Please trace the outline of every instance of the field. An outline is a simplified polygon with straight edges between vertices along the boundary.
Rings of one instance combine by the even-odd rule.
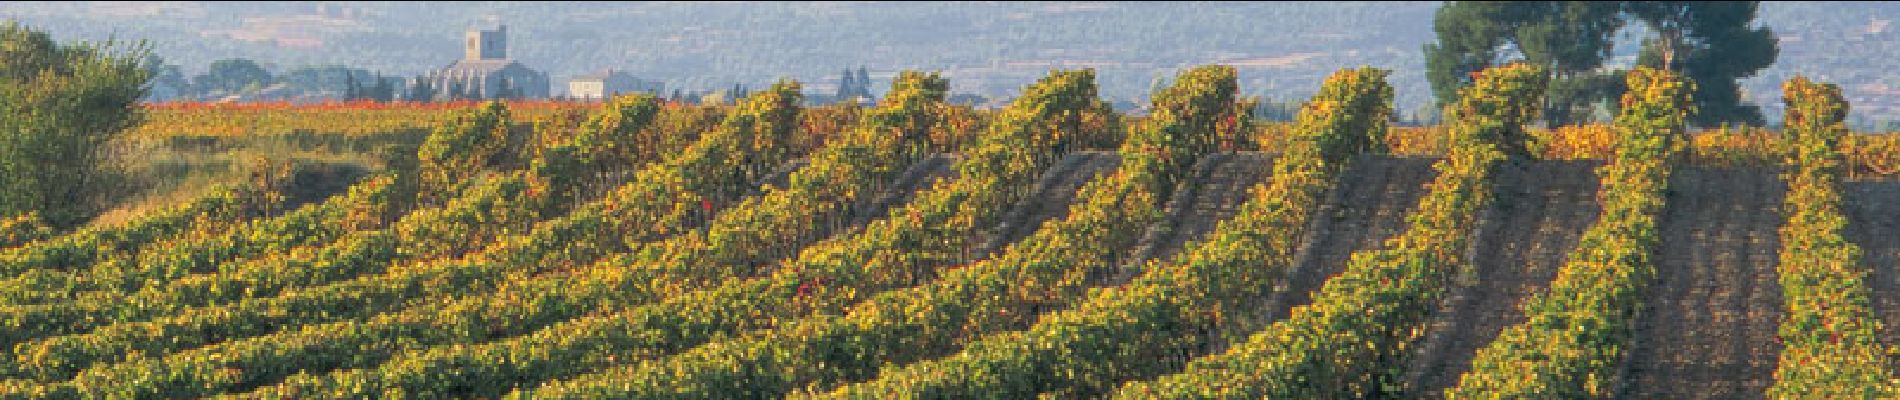
[[[1536,71],[1514,66],[1488,71],[1438,127],[1389,127],[1392,93],[1382,70],[1343,70],[1326,81],[1295,123],[1264,123],[1239,115],[1233,69],[1208,66],[1185,71],[1143,117],[1108,109],[1089,71],[1054,71],[1003,110],[945,105],[945,78],[907,72],[875,107],[801,106],[797,85],[776,85],[732,105],[688,106],[635,95],[603,103],[155,105],[128,143],[172,177],[93,224],[68,232],[37,231],[27,219],[0,219],[0,374],[0,398],[1028,398],[1456,398],[1512,395],[1539,398],[1889,398],[1900,394],[1900,326],[1900,139],[1885,133],[1849,133],[1813,114],[1785,130],[1733,129],[1683,133],[1673,74],[1633,74],[1625,115],[1614,124],[1525,129]],[[1824,116],[1828,90],[1790,84],[1806,103],[1789,109]]]

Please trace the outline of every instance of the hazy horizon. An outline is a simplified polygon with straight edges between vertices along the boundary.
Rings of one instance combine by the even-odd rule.
[[[17,19],[64,40],[116,38],[151,41],[157,54],[193,76],[217,59],[248,57],[277,73],[296,67],[337,64],[408,77],[447,65],[461,57],[460,39],[467,28],[496,24],[509,26],[509,57],[549,75],[553,93],[564,93],[566,80],[577,75],[613,67],[684,90],[717,90],[741,84],[757,89],[779,78],[797,79],[819,93],[836,86],[841,69],[865,66],[879,94],[901,69],[936,70],[951,78],[953,92],[1006,98],[1050,69],[1096,67],[1105,98],[1139,102],[1158,80],[1186,66],[1216,63],[1237,66],[1243,92],[1283,101],[1303,99],[1334,69],[1364,65],[1390,69],[1400,111],[1417,112],[1430,101],[1420,46],[1432,40],[1431,21],[1439,2],[1351,3],[796,3],[273,2],[13,2],[0,5],[0,18]],[[1884,3],[1837,6],[1764,2],[1760,21],[1782,36],[1782,53],[1775,65],[1743,83],[1749,99],[1769,110],[1779,109],[1776,84],[1797,72],[1841,82],[1859,112],[1900,115],[1900,102],[1886,99],[1900,90],[1900,81],[1886,76],[1886,56],[1841,56],[1835,47],[1862,48],[1894,33],[1886,26],[1900,6]],[[1619,46],[1617,53],[1626,63],[1635,46]]]

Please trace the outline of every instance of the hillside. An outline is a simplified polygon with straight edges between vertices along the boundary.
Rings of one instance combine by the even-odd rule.
[[[166,158],[123,157],[155,166],[237,176],[151,199],[162,205],[120,210],[117,222],[53,228],[29,211],[0,217],[0,368],[0,400],[110,398],[1166,398],[1900,398],[1895,306],[1900,135],[1849,132],[1839,87],[1798,77],[1785,82],[1788,127],[1688,131],[1690,85],[1672,71],[1634,68],[1615,123],[1533,128],[1547,75],[1540,65],[1512,64],[1480,71],[1436,127],[1396,127],[1390,71],[1367,67],[1331,71],[1291,123],[1247,119],[1239,68],[1217,64],[1188,68],[1157,88],[1146,114],[1116,110],[1090,69],[1048,71],[999,110],[951,104],[951,77],[906,70],[875,105],[808,105],[796,83],[778,83],[725,104],[692,105],[637,93],[602,102],[548,101],[157,104],[127,143]],[[288,157],[247,167],[221,164],[245,155]]]

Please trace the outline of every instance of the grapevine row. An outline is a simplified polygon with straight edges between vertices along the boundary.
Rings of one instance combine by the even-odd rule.
[[[1887,360],[1894,353],[1879,341],[1878,331],[1884,329],[1871,307],[1868,266],[1862,264],[1862,250],[1841,235],[1848,221],[1842,211],[1840,184],[1844,162],[1840,147],[1848,106],[1836,85],[1815,83],[1799,76],[1783,84],[1787,126],[1784,131],[1786,144],[1784,180],[1789,188],[1785,201],[1788,220],[1782,228],[1779,271],[1785,315],[1777,334],[1784,347],[1767,394],[1771,398],[1900,398],[1900,381],[1895,380]]]
[[[35,297],[34,304],[68,300],[88,291],[135,291],[192,275],[216,271],[225,263],[274,254],[283,254],[301,247],[331,243],[349,233],[382,228],[417,205],[439,204],[467,186],[469,180],[498,159],[511,137],[508,111],[497,102],[459,117],[432,133],[418,151],[418,174],[401,169],[385,174],[389,184],[377,184],[385,180],[373,178],[352,188],[349,195],[334,197],[318,205],[307,206],[278,218],[255,220],[225,232],[195,232],[177,240],[159,244],[166,251],[142,252],[136,258],[124,257],[96,261],[83,271],[38,270],[0,283],[0,298]],[[468,143],[488,143],[475,147]]]
[[[283,200],[281,194],[268,188],[245,185],[234,185],[214,189],[208,194],[184,203],[147,213],[127,223],[106,227],[89,227],[59,236],[32,242],[18,243],[18,247],[0,250],[0,277],[13,278],[31,271],[64,271],[94,264],[100,260],[121,257],[149,244],[188,233],[258,217],[266,210],[275,209]],[[11,304],[25,300],[0,297],[0,302]],[[22,223],[21,229],[32,230],[29,223]],[[24,221],[32,216],[20,216]]]
[[[929,285],[880,293],[839,315],[821,314],[735,340],[717,341],[656,363],[621,366],[521,393],[529,397],[578,398],[625,397],[723,398],[782,395],[800,387],[830,385],[869,377],[883,363],[922,359],[955,350],[962,341],[992,330],[1017,328],[1036,318],[1042,309],[1059,306],[1081,294],[1104,269],[1119,265],[1124,251],[1133,246],[1143,228],[1160,220],[1167,192],[1213,144],[1211,132],[1230,115],[1236,86],[1232,67],[1200,67],[1183,72],[1175,86],[1157,96],[1153,126],[1136,131],[1122,147],[1123,162],[1117,171],[1088,183],[1077,193],[1082,202],[1071,207],[1067,219],[1049,223],[996,257],[958,269]]]
[[[1124,385],[1113,395],[1123,398],[1338,398],[1374,396],[1399,378],[1390,367],[1399,364],[1408,344],[1417,338],[1458,264],[1480,209],[1488,206],[1492,198],[1491,179],[1496,165],[1507,157],[1504,149],[1516,147],[1502,143],[1521,139],[1523,123],[1533,119],[1542,93],[1544,72],[1536,66],[1517,64],[1484,70],[1449,111],[1455,139],[1449,155],[1434,166],[1439,172],[1428,193],[1409,217],[1409,227],[1399,236],[1387,241],[1384,249],[1356,253],[1343,272],[1329,279],[1308,304],[1294,309],[1288,318],[1274,323],[1224,352],[1193,361],[1180,373]]]
[[[1602,217],[1586,230],[1547,291],[1533,295],[1521,305],[1528,321],[1504,329],[1495,340],[1477,352],[1470,371],[1461,377],[1459,386],[1446,390],[1446,398],[1610,398],[1618,366],[1628,345],[1638,310],[1642,307],[1641,295],[1655,275],[1654,255],[1659,242],[1657,219],[1664,205],[1671,168],[1682,148],[1686,117],[1693,107],[1688,94],[1694,90],[1690,83],[1670,71],[1640,67],[1628,73],[1628,86],[1616,124],[1616,152],[1610,163],[1600,168]]]
[[[1234,319],[1245,314],[1246,299],[1258,298],[1291,266],[1304,226],[1353,154],[1379,146],[1391,108],[1392,89],[1384,81],[1385,72],[1368,68],[1336,72],[1302,110],[1297,126],[1267,183],[1255,187],[1252,195],[1231,220],[1221,222],[1214,231],[1168,263],[1149,262],[1144,273],[1126,286],[1093,292],[1075,308],[1045,317],[1029,330],[988,336],[950,357],[914,364],[881,375],[873,382],[848,386],[822,397],[871,398],[890,396],[937,398],[1029,398],[1048,391],[1063,397],[1098,397],[1122,380],[1151,377],[1181,365],[1170,361],[1205,344],[1195,339],[1201,333],[1225,328],[1244,331]]]
[[[240,301],[245,298],[274,296],[287,289],[319,285],[360,275],[384,273],[391,265],[441,257],[452,257],[486,244],[508,231],[523,229],[548,214],[555,214],[569,199],[557,199],[551,187],[571,178],[574,172],[558,171],[547,162],[537,161],[530,168],[496,176],[488,176],[443,207],[414,211],[386,230],[354,233],[327,247],[297,250],[290,254],[259,259],[217,273],[196,275],[130,295],[111,293],[67,303],[18,307],[0,307],[0,319],[18,336],[33,337],[84,332],[98,325],[142,321],[191,307]],[[653,118],[659,107],[652,97],[626,97],[618,100],[594,121],[611,119],[616,122],[592,124],[582,136],[609,135],[632,140]],[[42,364],[37,357],[21,354],[13,365],[41,380],[69,378],[78,366],[67,364]],[[563,145],[547,154],[561,153]],[[19,372],[0,369],[14,376]],[[626,162],[646,161],[627,158]],[[605,146],[586,149],[612,149]]]
[[[243,390],[281,378],[293,372],[320,372],[335,368],[369,366],[408,350],[448,344],[463,344],[510,336],[602,307],[634,301],[637,292],[621,286],[663,280],[656,277],[627,281],[641,272],[609,260],[589,273],[569,273],[505,283],[493,295],[421,300],[416,306],[396,313],[378,315],[367,321],[345,321],[230,342],[174,354],[165,366],[173,380],[167,390],[201,395]],[[694,256],[675,260],[681,262],[727,261],[756,247],[798,245],[777,235],[753,240],[704,240],[704,231],[720,236],[760,228],[760,224],[780,226],[765,233],[804,229],[842,214],[843,210],[827,212],[771,205],[852,202],[854,192],[872,193],[877,183],[888,180],[892,164],[915,158],[902,156],[910,148],[905,138],[920,137],[925,123],[913,126],[909,135],[888,135],[885,129],[890,121],[876,120],[871,129],[833,142],[815,155],[811,164],[793,175],[791,186],[775,190],[722,212],[709,229],[674,237],[700,240],[666,248]],[[879,119],[896,114],[921,114],[940,100],[948,85],[941,80],[920,80],[921,87],[899,87],[902,94]],[[215,372],[232,369],[247,371],[242,379],[231,380]],[[627,278],[616,284],[598,278],[611,272]],[[928,118],[911,118],[919,122],[929,122]]]
[[[755,276],[762,264],[792,256],[794,251],[843,228],[853,213],[861,211],[901,173],[930,154],[929,132],[938,128],[949,82],[937,75],[907,71],[895,78],[892,90],[879,107],[864,114],[859,126],[833,139],[809,158],[808,164],[789,176],[787,187],[751,199],[722,213],[709,229],[691,232],[647,246],[632,254],[615,258],[610,264],[653,270],[685,286],[709,285],[735,277]]]
[[[1024,196],[1038,169],[1039,149],[1029,149],[1031,136],[1040,134],[1043,121],[1095,105],[1092,73],[1058,73],[1029,88],[957,166],[960,174],[956,180],[941,180],[910,203],[853,234],[829,239],[803,251],[799,258],[784,263],[765,278],[726,281],[713,290],[690,291],[686,288],[664,288],[656,297],[666,301],[572,320],[523,336],[467,347],[440,347],[389,362],[376,369],[354,370],[311,379],[293,379],[284,386],[253,394],[263,397],[285,396],[339,398],[399,394],[415,396],[497,396],[518,385],[567,376],[593,368],[702,343],[718,332],[732,332],[775,321],[770,315],[786,315],[837,307],[857,291],[847,287],[827,288],[820,283],[832,281],[862,284],[868,290],[906,284],[924,270],[959,259],[972,231],[1001,215],[1004,207]]]
[[[54,235],[54,229],[44,224],[37,212],[29,212],[9,218],[0,218],[0,250],[9,250],[25,244],[46,239]]]
[[[648,246],[647,250],[606,260],[586,269],[508,284],[491,296],[473,296],[445,303],[426,304],[363,322],[351,321],[259,338],[209,351],[224,353],[224,366],[293,364],[306,372],[320,372],[335,368],[369,366],[405,352],[434,346],[475,343],[510,336],[609,307],[623,307],[649,299],[650,287],[678,279],[668,276],[687,270],[654,266],[744,264],[759,251],[798,246],[804,241],[785,241],[792,232],[815,231],[820,225],[842,217],[848,209],[815,210],[810,204],[854,203],[861,193],[873,193],[922,146],[913,146],[935,119],[929,114],[940,105],[948,83],[939,77],[908,73],[900,76],[885,107],[870,114],[863,128],[832,142],[813,156],[811,164],[790,176],[791,184],[722,212],[707,230],[691,232]],[[339,361],[321,359],[322,354],[354,346],[379,348],[382,354]],[[285,384],[294,385],[315,375],[302,375]],[[268,348],[247,343],[273,343],[277,346]],[[749,239],[737,235],[766,233]]]
[[[295,290],[274,298],[251,298],[234,304],[194,308],[151,322],[111,325],[83,335],[63,336],[24,344],[15,353],[31,355],[55,366],[119,362],[134,358],[131,353],[150,354],[125,365],[100,365],[81,372],[73,381],[58,385],[12,388],[17,395],[26,393],[78,395],[129,394],[168,386],[159,376],[183,377],[166,371],[171,364],[156,356],[204,344],[266,334],[283,327],[367,317],[419,298],[485,294],[501,283],[589,262],[608,254],[626,251],[627,246],[691,229],[711,204],[728,201],[740,191],[730,189],[754,180],[762,164],[776,164],[782,160],[743,157],[751,150],[775,145],[791,134],[797,112],[797,85],[782,84],[749,98],[714,132],[663,162],[640,170],[632,181],[599,201],[590,202],[563,217],[538,223],[531,231],[502,238],[496,244],[461,259],[441,259],[400,266],[383,275],[366,276],[339,283]],[[136,387],[123,382],[143,382]],[[125,377],[144,375],[147,379]]]
[[[378,174],[359,181],[347,192],[275,217],[238,222],[236,227],[225,224],[196,224],[192,231],[144,246],[155,251],[118,252],[72,270],[36,269],[0,281],[0,300],[7,305],[53,304],[72,300],[88,292],[102,290],[136,290],[140,286],[214,268],[226,262],[285,252],[295,248],[332,241],[346,233],[379,225],[395,212],[393,199],[400,190],[396,174]]]

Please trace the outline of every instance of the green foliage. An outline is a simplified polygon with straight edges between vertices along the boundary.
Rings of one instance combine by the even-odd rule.
[[[456,310],[489,310],[482,320],[505,320],[519,323],[488,324],[487,331],[530,332],[557,321],[581,317],[582,313],[616,304],[625,307],[664,296],[671,287],[708,285],[737,276],[756,275],[755,266],[781,257],[819,238],[856,210],[847,205],[860,203],[917,158],[915,142],[928,137],[927,132],[904,135],[890,135],[906,121],[931,121],[929,116],[907,117],[899,114],[932,113],[940,107],[944,91],[915,89],[947,86],[936,74],[905,73],[900,78],[882,106],[865,116],[854,130],[834,139],[812,156],[810,164],[793,173],[788,186],[773,189],[721,212],[708,228],[649,244],[630,254],[609,259],[571,276],[540,279],[507,288],[497,298],[469,298],[448,306]],[[419,357],[403,357],[389,364],[401,367],[311,379],[292,379],[277,389],[289,393],[325,392],[341,396],[345,391],[367,389],[352,395],[367,395],[383,384],[417,395],[473,394],[494,396],[521,375],[505,373],[498,377],[487,370],[460,372],[455,378],[421,378],[487,359],[470,361],[466,351],[433,351]],[[431,308],[405,310],[404,322],[363,324],[363,329],[448,330],[471,323],[465,313],[447,313]],[[488,338],[484,335],[449,335],[421,339],[419,344],[467,343]],[[333,337],[330,341],[381,340],[375,335]],[[513,347],[483,346],[482,351],[513,351]],[[544,306],[523,309],[522,302]]]
[[[1710,127],[1726,124],[1762,125],[1765,119],[1758,106],[1742,103],[1739,80],[1753,76],[1774,63],[1780,53],[1776,33],[1766,27],[1754,27],[1760,1],[1701,2],[1679,1],[1634,1],[1626,3],[1625,12],[1647,24],[1658,35],[1645,43],[1637,63],[1644,65],[1677,71],[1698,84],[1694,96],[1698,112],[1690,117],[1695,126]]]
[[[1690,122],[1705,127],[1728,123],[1763,124],[1758,107],[1741,103],[1738,79],[1749,77],[1773,63],[1778,53],[1775,35],[1765,27],[1753,27],[1759,2],[1685,2],[1661,1],[1585,2],[1451,2],[1440,8],[1434,20],[1437,42],[1425,45],[1428,79],[1440,104],[1454,103],[1459,88],[1472,82],[1464,75],[1507,60],[1518,60],[1547,67],[1550,75],[1544,122],[1550,127],[1586,122],[1597,106],[1622,91],[1620,73],[1598,71],[1612,49],[1613,35],[1629,21],[1645,23],[1656,36],[1645,43],[1639,64],[1680,72],[1699,83],[1695,95],[1698,112]]]
[[[56,397],[133,397],[207,395],[295,373],[291,360],[312,365],[375,360],[345,345],[394,338],[413,345],[411,320],[373,322],[369,327],[403,332],[367,329],[315,329],[342,320],[349,323],[410,305],[417,299],[443,300],[493,292],[522,276],[576,268],[645,241],[677,234],[704,223],[702,204],[734,202],[739,189],[730,198],[704,194],[747,185],[739,171],[759,170],[753,163],[778,163],[783,160],[744,157],[757,139],[789,136],[798,115],[796,85],[788,83],[748,98],[714,130],[689,147],[637,172],[632,182],[561,217],[536,223],[524,232],[510,228],[511,223],[494,224],[494,243],[464,257],[421,259],[395,266],[382,265],[372,256],[337,258],[332,266],[370,273],[344,281],[299,288],[276,297],[243,297],[238,301],[183,308],[155,319],[111,324],[83,334],[36,338],[15,354],[33,374],[55,377],[72,375],[71,382],[13,387],[0,384],[0,397],[10,391],[47,392]],[[487,210],[549,188],[519,183],[477,187],[481,192],[444,212],[456,220],[434,220],[452,225],[494,216]],[[348,245],[335,251],[348,254],[350,248],[386,249],[401,245],[386,235],[365,237],[370,243]],[[417,235],[474,232],[452,229],[440,231],[426,226],[411,226]],[[206,302],[204,298],[186,297],[153,307],[179,307],[179,303]],[[455,239],[411,237],[423,243],[447,246]],[[496,311],[542,310],[534,306],[492,307]],[[271,335],[286,326],[309,326],[313,328]],[[443,334],[472,334],[480,329],[439,330]],[[248,366],[235,376],[227,366]],[[231,295],[213,289],[210,298]],[[259,290],[284,290],[260,283]],[[279,269],[263,268],[264,276]]]
[[[1122,154],[1143,154],[1154,158],[1163,173],[1155,183],[1160,186],[1149,189],[1164,193],[1187,175],[1189,169],[1202,155],[1214,151],[1220,140],[1218,133],[1236,131],[1231,127],[1237,123],[1242,109],[1236,107],[1237,82],[1235,68],[1222,65],[1205,65],[1186,70],[1175,77],[1173,85],[1154,95],[1152,115],[1147,129],[1135,129],[1123,143],[1120,150]]]
[[[1313,295],[1311,303],[1294,309],[1289,317],[1268,325],[1244,341],[1235,342],[1226,352],[1194,360],[1181,373],[1124,385],[1114,395],[1119,398],[1366,398],[1395,391],[1398,370],[1411,350],[1409,344],[1421,335],[1460,260],[1479,211],[1491,203],[1493,169],[1505,156],[1497,146],[1506,131],[1523,129],[1510,123],[1534,119],[1544,75],[1540,68],[1517,64],[1483,71],[1451,110],[1453,145],[1447,157],[1434,165],[1438,172],[1429,191],[1410,215],[1406,230],[1377,249],[1355,253],[1342,272],[1331,278]]]
[[[1613,95],[1614,75],[1607,79],[1596,70],[1610,54],[1613,33],[1624,25],[1619,16],[1620,4],[1613,2],[1570,2],[1548,1],[1509,2],[1461,2],[1447,2],[1433,19],[1438,42],[1425,45],[1428,80],[1441,105],[1456,103],[1458,89],[1470,84],[1469,74],[1512,59],[1546,67],[1551,76],[1544,120],[1550,127],[1585,122],[1594,106]],[[1516,52],[1505,53],[1507,47]]]
[[[478,172],[492,167],[513,140],[510,134],[511,122],[507,108],[501,101],[491,101],[478,108],[457,116],[455,120],[437,128],[425,139],[418,152],[421,192],[427,194],[450,192],[452,188],[464,183]]]
[[[1546,92],[1548,78],[1544,68],[1531,64],[1518,63],[1488,69],[1471,74],[1478,80],[1466,88],[1450,110],[1447,119],[1452,120],[1453,141],[1474,141],[1492,145],[1508,157],[1519,160],[1527,160],[1533,157],[1528,148],[1528,142],[1532,139],[1525,125],[1535,120],[1541,111],[1541,99]],[[1454,143],[1455,147],[1473,143]]]
[[[13,277],[37,270],[63,271],[84,268],[116,258],[133,256],[140,249],[150,244],[223,224],[232,224],[260,216],[262,210],[276,208],[284,200],[280,194],[266,188],[240,186],[214,188],[209,194],[185,203],[146,213],[131,221],[117,226],[84,228],[47,240],[0,252],[0,276]]]
[[[725,398],[756,396],[781,396],[799,388],[822,388],[874,375],[884,363],[903,363],[944,355],[989,332],[1026,327],[1045,309],[1059,307],[1084,295],[1088,287],[1102,283],[1089,277],[1111,273],[1128,247],[1133,246],[1143,228],[1160,220],[1172,177],[1181,177],[1200,154],[1212,151],[1215,126],[1236,112],[1232,68],[1204,67],[1185,71],[1174,86],[1155,99],[1157,112],[1149,125],[1125,141],[1118,170],[1098,177],[1079,189],[1065,219],[1050,221],[997,256],[944,273],[941,278],[922,286],[880,292],[839,312],[781,322],[771,330],[730,340],[716,340],[660,362],[610,369],[516,395],[523,397],[584,398],[620,397]],[[1076,105],[1088,107],[1092,102],[1080,98]]]
[[[670,147],[662,144],[648,142],[683,135],[640,135],[641,131],[657,116],[660,106],[657,98],[646,94],[634,94],[615,97],[603,106],[603,112],[596,113],[586,121],[578,135],[572,139],[573,145],[587,149],[583,162],[589,164],[622,164],[653,156],[655,152]]]
[[[568,197],[595,197],[612,187],[613,178],[636,170],[648,161],[661,159],[667,151],[676,151],[689,145],[689,132],[669,132],[663,129],[651,128],[661,111],[659,98],[645,94],[632,94],[613,98],[581,124],[578,132],[572,138],[552,139],[560,143],[546,147],[539,156],[540,160],[531,167],[540,169],[538,174],[551,180],[551,186]]]
[[[67,229],[88,220],[103,208],[107,196],[118,187],[119,175],[109,166],[108,143],[141,120],[136,102],[146,95],[149,72],[141,66],[145,50],[141,47],[120,54],[110,42],[102,45],[83,44],[63,45],[55,43],[48,35],[11,21],[0,25],[0,215],[18,215],[36,211],[52,227]]]
[[[399,213],[386,205],[394,202],[394,180],[384,175],[369,178],[351,188],[348,194],[333,197],[281,215],[264,218],[254,212],[244,212],[245,207],[260,204],[274,204],[281,199],[254,200],[240,191],[221,195],[236,204],[223,205],[224,211],[234,215],[212,215],[171,227],[182,231],[155,243],[147,243],[135,251],[47,255],[83,256],[89,262],[64,268],[45,262],[59,260],[53,257],[43,258],[36,251],[57,251],[60,247],[23,251],[22,263],[8,266],[25,270],[0,282],[0,304],[38,304],[68,300],[97,291],[136,291],[143,287],[159,285],[190,275],[214,271],[227,262],[286,252],[300,247],[329,242],[353,231],[379,227]],[[70,329],[72,325],[37,325],[18,320],[7,320],[7,329],[0,333],[0,344],[9,344],[43,330]],[[164,225],[155,225],[147,229],[161,229]]]
[[[1092,291],[1072,309],[1043,316],[1027,330],[988,335],[968,345],[958,354],[882,372],[875,381],[844,387],[823,397],[838,398],[918,397],[923,398],[1029,398],[1043,392],[1071,398],[1099,397],[1120,381],[1150,377],[1179,368],[1177,355],[1190,354],[1205,345],[1201,331],[1246,332],[1259,325],[1246,301],[1264,295],[1291,265],[1304,227],[1342,167],[1362,149],[1361,140],[1379,133],[1359,129],[1383,129],[1391,110],[1390,86],[1383,81],[1386,71],[1365,68],[1336,72],[1302,111],[1286,154],[1276,160],[1271,181],[1254,188],[1253,194],[1233,219],[1221,222],[1205,239],[1190,245],[1170,262],[1150,261],[1133,281],[1123,286]]]
[[[194,275],[135,292],[96,288],[75,299],[16,307],[0,307],[0,319],[8,329],[5,344],[27,337],[42,337],[83,332],[107,324],[141,321],[205,305],[241,301],[245,298],[274,296],[295,288],[316,287],[357,276],[387,273],[390,268],[430,258],[452,258],[483,247],[509,232],[529,228],[533,222],[561,213],[575,200],[561,189],[572,187],[574,152],[585,150],[564,142],[544,151],[542,157],[523,170],[481,176],[471,186],[442,207],[422,208],[407,214],[386,229],[354,232],[321,246],[306,247],[242,262],[226,262],[216,272]],[[0,367],[0,373],[44,379],[67,379],[85,364],[63,360],[86,360],[69,351],[23,355],[16,358],[17,372]],[[633,107],[601,109],[595,119],[620,118],[629,125],[615,128],[644,132],[639,122],[653,120],[636,114],[656,109]],[[359,206],[370,199],[345,197],[341,203]],[[0,293],[11,293],[16,281],[0,282]],[[171,243],[174,251],[198,248],[188,243]],[[653,158],[627,159],[629,163],[643,164],[657,160]],[[68,280],[68,287],[86,283],[80,280]],[[111,320],[94,319],[95,315],[113,315]],[[669,149],[648,149],[650,153],[663,153]],[[593,151],[610,151],[609,147],[595,147]],[[50,278],[35,283],[48,286]],[[585,130],[580,136],[599,135]]]
[[[942,117],[941,113],[942,103],[949,91],[948,80],[936,73],[925,73],[907,70],[901,72],[893,82],[892,88],[878,108],[871,111],[866,117],[879,126],[897,130],[900,136],[909,139],[928,139],[928,130],[936,126]]]
[[[1777,336],[1785,346],[1779,357],[1774,382],[1767,392],[1769,398],[1894,398],[1900,395],[1900,383],[1888,368],[1888,357],[1894,354],[1887,343],[1880,342],[1878,332],[1884,328],[1870,305],[1869,268],[1862,261],[1862,250],[1841,235],[1848,221],[1843,213],[1839,182],[1844,169],[1839,144],[1847,130],[1843,123],[1849,108],[1835,84],[1817,84],[1799,75],[1783,84],[1787,126],[1783,132],[1786,150],[1784,179],[1790,187],[1786,196],[1787,223],[1782,227],[1779,271],[1784,314]]]
[[[242,58],[231,58],[212,62],[205,74],[194,77],[193,85],[197,90],[228,95],[244,93],[255,91],[270,83],[274,78],[270,73],[254,61]]]
[[[577,318],[532,334],[463,349],[439,349],[366,373],[350,373],[322,381],[338,381],[338,385],[320,385],[337,396],[361,396],[361,392],[379,392],[387,385],[400,392],[476,392],[496,395],[514,385],[564,377],[625,358],[677,350],[715,338],[717,332],[738,332],[819,309],[836,309],[863,294],[909,284],[928,272],[961,259],[961,251],[973,240],[972,229],[994,223],[1007,207],[1028,193],[1041,166],[1034,160],[1050,158],[1033,152],[1051,152],[1051,148],[1034,148],[1033,136],[1047,136],[1047,120],[1072,112],[1048,104],[1092,104],[1059,98],[1094,93],[1092,72],[1059,72],[1026,90],[1029,94],[1006,111],[958,165],[958,180],[942,180],[904,207],[852,234],[812,246],[762,279],[718,282],[711,290],[696,290],[704,284],[677,284],[672,281],[654,281],[654,269],[609,265],[586,274],[600,282],[599,289],[574,290],[571,296],[591,296],[590,292],[620,296],[656,296],[667,300],[594,317]],[[292,389],[310,389],[307,384],[320,379],[297,379],[305,383]],[[456,382],[438,378],[445,373],[457,373]],[[649,290],[628,290],[650,284],[660,284]]]
[[[0,218],[0,249],[7,249],[47,238],[53,235],[54,230],[43,222],[37,212],[29,212],[10,218]]]
[[[1316,148],[1328,162],[1341,162],[1351,154],[1368,153],[1384,153],[1386,149],[1386,134],[1393,115],[1392,103],[1394,95],[1393,88],[1385,82],[1390,71],[1367,67],[1340,71],[1329,77],[1312,100],[1301,108],[1294,135],[1296,139],[1317,141]]]
[[[1639,67],[1627,75],[1629,91],[1623,96],[1621,113],[1616,119],[1616,154],[1609,165],[1600,168],[1602,216],[1586,231],[1548,291],[1532,295],[1522,306],[1528,321],[1505,329],[1498,338],[1477,352],[1470,371],[1461,377],[1459,386],[1446,391],[1447,398],[1607,398],[1613,396],[1613,378],[1632,334],[1637,310],[1643,308],[1641,295],[1656,273],[1652,257],[1660,240],[1656,222],[1664,204],[1673,155],[1681,151],[1694,87],[1675,73]]]

